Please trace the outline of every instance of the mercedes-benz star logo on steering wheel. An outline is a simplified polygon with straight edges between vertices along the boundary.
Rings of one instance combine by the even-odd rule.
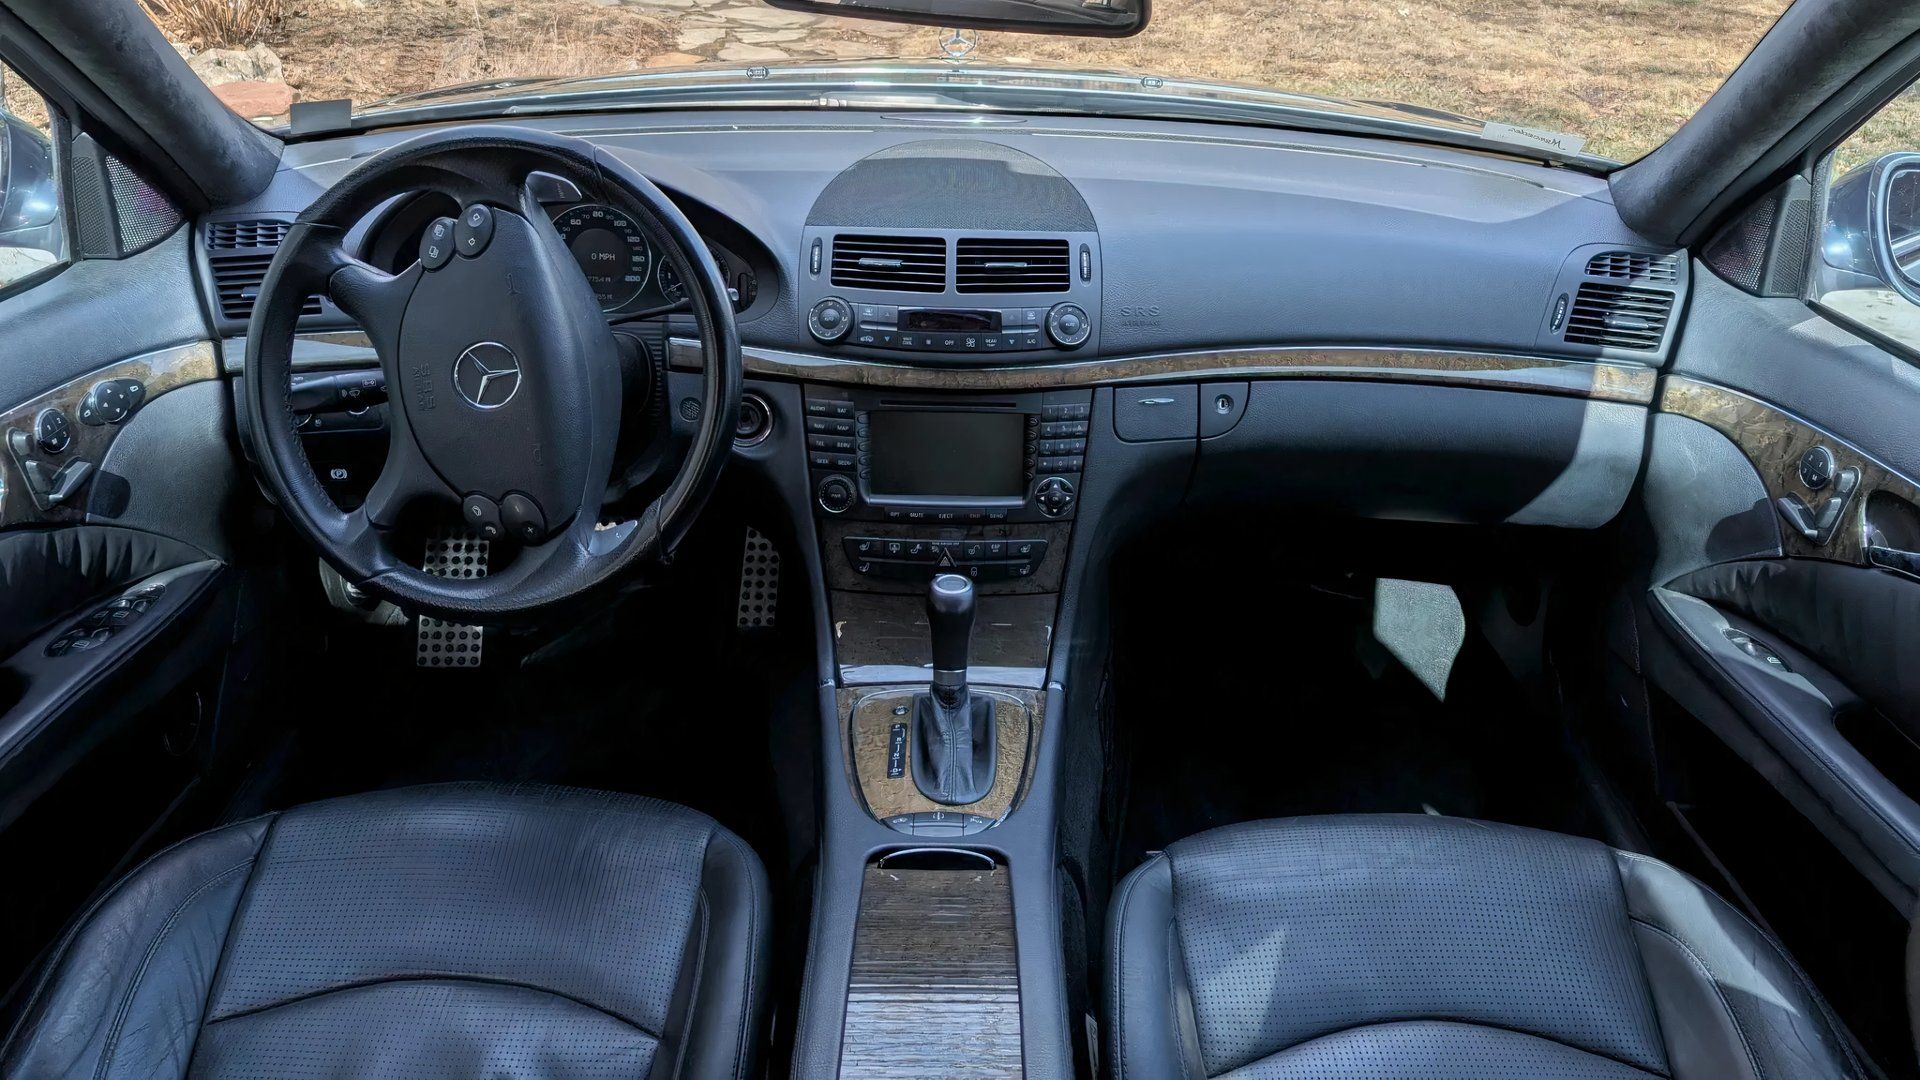
[[[496,342],[482,342],[469,347],[459,356],[454,365],[452,380],[459,394],[473,407],[484,410],[492,410],[504,406],[516,395],[521,383],[521,370],[516,357],[506,346]]]

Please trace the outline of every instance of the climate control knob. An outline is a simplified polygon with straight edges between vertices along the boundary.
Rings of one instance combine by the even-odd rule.
[[[1071,303],[1055,304],[1049,311],[1046,320],[1046,329],[1051,340],[1061,348],[1077,348],[1090,338],[1091,324],[1088,315],[1079,305]]]
[[[821,480],[816,489],[816,500],[821,509],[832,514],[842,514],[853,506],[855,499],[855,491],[850,481],[845,476],[831,475]]]
[[[853,322],[853,312],[848,302],[836,297],[828,297],[818,302],[812,309],[809,315],[808,326],[811,333],[819,342],[831,344],[842,340],[850,332]]]

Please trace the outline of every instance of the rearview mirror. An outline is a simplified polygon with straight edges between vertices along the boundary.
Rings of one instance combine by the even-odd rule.
[[[774,7],[820,15],[829,15],[945,27],[1097,37],[1126,37],[1140,32],[1148,22],[1150,0],[766,0]]]

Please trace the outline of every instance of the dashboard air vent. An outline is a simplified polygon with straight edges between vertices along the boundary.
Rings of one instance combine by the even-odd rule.
[[[1637,252],[1616,251],[1601,253],[1590,259],[1586,267],[1587,276],[1607,279],[1671,283],[1677,280],[1677,260],[1675,256]]]
[[[212,273],[220,314],[226,319],[242,323],[249,319],[262,282],[279,246],[290,232],[291,221],[262,219],[211,222],[207,227],[208,263]],[[308,297],[301,315],[320,315],[322,310],[318,297]]]
[[[1565,341],[1610,348],[1656,351],[1662,342],[1674,300],[1672,293],[1661,290],[1622,285],[1587,283],[1580,286],[1573,302],[1564,335]]]
[[[959,293],[1034,293],[1067,292],[1070,287],[1072,269],[1069,244],[1066,240],[1005,238],[995,239],[962,238],[956,242],[956,288]]]
[[[291,226],[291,222],[274,220],[215,221],[208,226],[207,239],[209,250],[225,250],[256,247],[275,248],[286,238]]]
[[[830,280],[837,287],[937,293],[946,291],[947,263],[946,241],[940,237],[918,237],[843,234],[834,236]]]

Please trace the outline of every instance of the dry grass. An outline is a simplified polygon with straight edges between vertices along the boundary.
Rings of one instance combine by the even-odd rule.
[[[166,31],[171,40],[191,44],[197,49],[222,48],[242,48],[270,37],[280,23],[285,5],[283,0],[139,0],[148,15]]]
[[[1285,0],[1169,0],[1155,5],[1149,28],[1136,38],[1108,41],[987,34],[980,50],[988,58],[1011,55],[1234,81],[1335,96],[1409,102],[1474,116],[1586,135],[1590,152],[1629,160],[1658,144],[1704,101],[1784,10],[1787,0]]]
[[[348,98],[363,103],[387,96],[477,80],[604,73],[636,68],[645,57],[669,48],[673,37],[666,21],[628,8],[602,8],[573,0],[295,0],[277,33],[265,42],[279,53],[297,100]]]

